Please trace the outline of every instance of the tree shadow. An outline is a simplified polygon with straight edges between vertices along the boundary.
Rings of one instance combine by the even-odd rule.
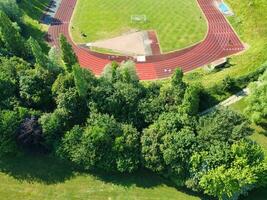
[[[74,167],[69,163],[65,161],[60,160],[54,157],[45,155],[40,155],[34,154],[36,155],[22,155],[15,157],[5,157],[0,159],[0,171],[9,175],[17,179],[22,181],[35,182],[39,182],[47,184],[52,184],[60,182],[64,182],[64,181],[69,179],[74,176]]]
[[[255,189],[248,193],[250,194],[243,196],[242,197],[241,195],[240,200],[266,200],[267,194],[267,185],[266,187],[258,188]]]
[[[111,173],[106,173],[98,171],[90,172],[81,170],[76,167],[69,162],[61,160],[52,156],[40,154],[34,154],[26,155],[25,154],[15,157],[5,157],[0,159],[0,172],[7,174],[11,176],[20,181],[35,182],[43,183],[48,185],[53,184],[64,182],[80,174],[81,175],[90,176],[97,180],[127,188],[135,186],[136,187],[144,188],[149,189],[159,186],[166,186],[175,188],[181,192],[193,196],[200,198],[202,200],[211,200],[211,198],[192,191],[188,189],[181,187],[176,187],[171,181],[164,178],[146,169],[141,169],[136,172],[131,174]]]
[[[34,1],[25,1],[22,3],[20,3],[20,7],[22,8],[24,13],[33,19],[38,20],[39,20],[42,15],[44,14],[51,4],[51,1],[47,0],[43,1],[32,0]]]
[[[212,198],[202,194],[197,193],[193,191],[183,187],[177,187],[174,183],[169,180],[150,171],[146,169],[141,169],[131,174],[107,173],[96,172],[96,171],[90,173],[90,175],[93,175],[95,179],[108,183],[110,183],[121,186],[127,188],[134,186],[142,188],[150,189],[159,186],[164,185],[170,187],[172,187],[188,195],[194,196],[199,198],[202,200],[208,200],[206,199],[212,200]]]

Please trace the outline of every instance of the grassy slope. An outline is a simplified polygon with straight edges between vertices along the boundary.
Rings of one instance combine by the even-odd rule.
[[[31,36],[38,40],[39,44],[40,43],[44,50],[48,50],[48,48],[44,40],[44,37],[48,28],[48,26],[43,25],[39,23],[39,21],[42,16],[45,9],[49,4],[50,0],[41,0],[43,1],[37,0],[30,0],[25,1],[21,1],[18,6],[22,9],[23,13],[23,19],[26,25],[23,29],[24,30],[23,34],[25,35],[23,36],[29,37]]]
[[[156,30],[159,38],[162,49],[165,52],[185,47],[189,45],[197,42],[203,39],[207,29],[205,20],[195,0],[145,0],[111,0],[107,1],[101,0],[79,0],[72,22],[73,29],[72,31],[72,35],[75,41],[79,43],[83,43],[111,37],[119,35],[133,29],[144,30]],[[131,15],[146,15],[147,19],[147,23],[131,23]],[[81,33],[87,34],[87,38],[82,38]]]
[[[267,7],[266,0],[256,0],[252,1],[244,0],[225,0],[231,7],[235,13],[235,17],[229,17],[229,20],[243,41],[249,45],[249,49],[241,55],[234,56],[231,61],[232,67],[223,70],[219,72],[212,73],[208,73],[203,69],[199,69],[187,74],[186,77],[188,81],[193,82],[200,82],[206,87],[210,87],[216,83],[222,81],[225,76],[228,75],[235,77],[241,76],[246,74],[254,70],[267,60]]]
[[[60,200],[73,199],[96,200],[110,199],[127,200],[135,199],[146,200],[150,199],[157,200],[157,199],[164,200],[178,199],[181,200],[200,200],[199,197],[179,191],[172,187],[169,182],[147,171],[143,171],[132,175],[108,175],[79,173],[69,164],[49,157],[41,156],[20,156],[22,157],[5,159],[0,160],[0,198],[3,200],[11,199],[22,200],[34,200],[39,199],[46,200]]]

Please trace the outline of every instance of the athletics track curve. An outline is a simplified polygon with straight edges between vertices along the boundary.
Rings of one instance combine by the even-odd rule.
[[[205,39],[196,45],[170,53],[165,54],[148,56],[146,62],[142,63],[136,63],[136,70],[138,75],[141,80],[150,80],[164,78],[170,76],[175,68],[180,67],[185,72],[192,70],[210,63],[217,60],[240,52],[244,50],[244,46],[224,16],[215,6],[213,0],[197,0],[197,1],[207,20],[208,26],[208,31]],[[62,0],[62,1],[56,13],[48,30],[48,42],[53,46],[58,46],[58,39],[60,34],[64,34],[72,45],[81,66],[91,70],[95,75],[100,75],[105,65],[111,62],[111,58],[109,55],[93,52],[86,48],[76,45],[72,40],[69,33],[69,25],[77,0]],[[121,61],[128,58],[121,56],[112,58],[117,61]]]

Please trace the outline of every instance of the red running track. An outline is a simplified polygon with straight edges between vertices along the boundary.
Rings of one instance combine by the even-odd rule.
[[[170,53],[165,54],[148,56],[146,63],[136,63],[136,69],[140,79],[143,80],[150,80],[164,78],[170,76],[175,68],[180,67],[185,72],[192,70],[210,63],[221,58],[229,56],[240,52],[244,50],[244,46],[237,35],[221,12],[214,6],[214,0],[197,0],[207,20],[208,26],[208,31],[204,40],[196,45]],[[77,0],[62,0],[61,4],[55,15],[54,19],[48,31],[48,40],[51,45],[58,46],[58,38],[60,34],[64,34],[72,45],[82,67],[89,69],[96,75],[100,75],[103,70],[104,66],[112,60],[121,61],[127,59],[127,57],[119,56],[115,56],[111,57],[110,55],[102,54],[91,51],[89,49],[76,45],[72,40],[69,33],[69,23],[73,13]]]

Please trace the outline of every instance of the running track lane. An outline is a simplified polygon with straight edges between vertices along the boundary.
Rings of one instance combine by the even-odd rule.
[[[136,63],[137,74],[141,80],[150,80],[164,78],[171,75],[175,68],[180,67],[185,72],[192,70],[210,63],[218,59],[238,53],[245,49],[239,38],[223,15],[214,5],[214,0],[197,0],[197,1],[207,20],[208,26],[208,31],[205,39],[201,42],[185,49],[165,54],[148,56],[146,63]],[[78,57],[79,62],[82,67],[89,69],[96,75],[100,75],[105,65],[111,62],[110,57],[107,55],[93,52],[86,48],[76,45],[72,40],[69,33],[69,25],[77,0],[62,0],[61,4],[55,15],[54,19],[48,31],[48,42],[53,46],[58,46],[58,39],[60,34],[64,34],[72,45],[74,50]],[[127,59],[126,57],[116,57],[117,62]]]

